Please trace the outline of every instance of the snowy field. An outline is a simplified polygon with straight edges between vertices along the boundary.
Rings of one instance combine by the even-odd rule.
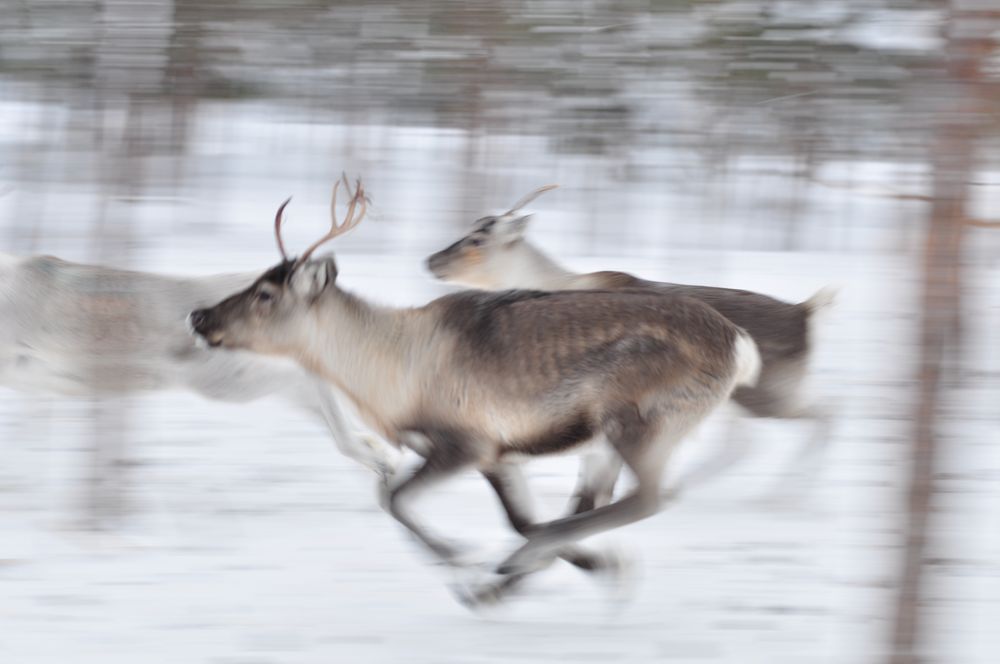
[[[815,376],[817,392],[836,405],[838,416],[830,448],[818,474],[789,488],[781,471],[808,432],[797,423],[742,420],[737,431],[752,442],[751,457],[715,482],[693,489],[662,514],[594,542],[616,546],[636,560],[630,593],[595,581],[563,565],[542,573],[506,606],[481,614],[470,613],[451,598],[443,570],[430,566],[417,546],[374,504],[374,478],[336,453],[324,430],[278,401],[239,406],[206,402],[185,394],[161,394],[128,401],[129,498],[134,515],[121,532],[90,536],[75,529],[90,438],[89,404],[79,401],[33,398],[0,389],[0,661],[13,664],[144,663],[508,662],[593,661],[764,664],[875,662],[885,635],[898,554],[902,460],[906,453],[914,345],[913,278],[905,262],[880,255],[730,253],[712,270],[694,253],[678,252],[670,262],[589,257],[566,261],[578,268],[620,267],[654,278],[738,285],[800,300],[828,281],[842,286],[839,303],[820,324]],[[963,422],[948,438],[941,504],[947,550],[939,551],[933,592],[937,647],[955,664],[988,664],[1000,649],[994,621],[1000,612],[999,536],[994,509],[1000,496],[1000,447],[996,446],[998,357],[986,334],[998,328],[995,270],[982,272],[976,301],[988,315],[970,330],[983,366],[969,377],[949,412]],[[483,480],[470,474],[427,495],[426,517],[443,531],[482,549],[493,560],[515,545]],[[419,257],[352,254],[340,258],[343,284],[388,303],[420,302],[446,290],[421,272]],[[558,514],[574,478],[575,461],[560,457],[531,466],[538,502],[548,516]],[[686,442],[675,472],[718,445],[727,422],[722,413]]]
[[[805,423],[737,420],[734,434],[748,441],[752,455],[712,483],[693,488],[660,515],[592,542],[618,548],[636,561],[631,585],[615,588],[560,564],[536,576],[519,596],[497,610],[471,614],[448,593],[448,579],[374,502],[374,478],[337,453],[324,428],[280,401],[222,405],[177,392],[124,400],[129,519],[120,530],[89,535],[78,528],[93,435],[93,405],[86,401],[32,397],[0,387],[0,662],[8,664],[293,664],[341,662],[491,663],[556,661],[701,664],[859,664],[878,661],[887,636],[894,591],[915,371],[917,260],[903,256],[918,246],[920,205],[810,183],[797,252],[769,252],[781,225],[761,223],[779,212],[789,176],[774,162],[737,164],[722,186],[684,176],[684,156],[635,146],[628,187],[612,181],[613,169],[548,153],[543,141],[525,137],[481,145],[489,209],[550,180],[567,186],[539,201],[530,236],[574,269],[625,269],[647,278],[746,288],[798,302],[828,283],[842,287],[837,306],[820,318],[813,388],[837,412],[832,439],[817,473],[803,478],[784,471],[809,433]],[[0,153],[20,155],[22,170],[0,194],[0,221],[5,253],[52,253],[71,260],[95,260],[91,221],[101,213],[129,250],[107,260],[119,266],[188,274],[262,269],[276,260],[268,224],[272,209],[289,193],[295,194],[285,241],[303,247],[322,229],[329,183],[344,169],[365,175],[377,205],[369,221],[337,245],[342,285],[386,304],[418,304],[450,290],[424,273],[422,258],[456,238],[463,142],[457,133],[437,130],[342,128],[271,120],[268,110],[203,106],[179,195],[159,196],[152,185],[139,200],[114,195],[104,209],[92,151],[33,150],[34,141],[53,143],[71,123],[61,109],[0,104]],[[945,664],[993,664],[1000,649],[1000,520],[1000,379],[1000,273],[995,232],[972,230],[968,285],[967,374],[949,392],[930,595],[934,646]],[[497,560],[516,545],[484,481],[471,473],[426,495],[425,518],[439,530],[482,550],[484,560]],[[566,503],[576,470],[575,459],[539,460],[529,468],[541,512],[554,518]],[[675,477],[720,446],[732,414],[720,411],[685,443],[670,473]],[[830,167],[825,179],[919,183],[921,175],[874,163]],[[177,165],[150,159],[145,176],[152,184]],[[996,210],[996,186],[991,201],[977,193],[977,214]]]

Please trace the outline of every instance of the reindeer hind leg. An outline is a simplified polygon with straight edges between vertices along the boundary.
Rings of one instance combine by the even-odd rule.
[[[662,420],[646,421],[634,405],[630,405],[609,417],[606,430],[609,440],[624,462],[636,476],[637,484],[629,494],[605,506],[538,525],[534,528],[528,542],[506,559],[498,568],[500,574],[514,574],[528,571],[564,546],[577,540],[643,519],[657,512],[660,502],[659,489],[662,473],[672,448],[690,427],[669,426]]]

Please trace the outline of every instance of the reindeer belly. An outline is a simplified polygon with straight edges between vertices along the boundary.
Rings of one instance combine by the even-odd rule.
[[[138,391],[163,389],[168,386],[163,372],[155,360],[137,355],[104,357],[86,353],[69,353],[51,349],[42,349],[19,343],[6,348],[0,360],[0,384],[24,391],[61,394],[67,396],[94,396],[123,394]]]
[[[538,456],[558,454],[575,450],[592,439],[597,434],[597,429],[588,414],[582,413],[570,417],[561,419],[526,435],[517,436],[505,442],[500,449],[500,458],[505,459],[516,456]]]
[[[0,383],[11,388],[31,392],[52,393],[67,396],[88,396],[100,394],[118,393],[129,390],[123,383],[123,374],[119,371],[112,371],[106,378],[83,367],[73,367],[47,361],[43,358],[29,354],[21,353],[5,360],[0,375]]]

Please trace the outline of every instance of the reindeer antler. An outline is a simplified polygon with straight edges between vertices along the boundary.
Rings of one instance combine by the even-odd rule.
[[[309,259],[313,252],[323,244],[334,238],[349,232],[361,222],[365,215],[368,201],[360,178],[356,179],[355,191],[349,204],[346,216],[342,222],[337,222],[336,209],[337,193],[342,180],[346,190],[350,192],[350,186],[344,173],[341,179],[334,185],[331,204],[331,230],[308,248],[297,260],[295,266],[300,265]],[[355,216],[356,208],[360,202],[360,214]]]
[[[283,221],[282,217],[284,209],[291,202],[291,197],[288,197],[278,208],[275,218],[275,233],[277,245],[283,261],[288,261],[289,259],[286,252],[281,234],[281,226]]]
[[[544,193],[559,187],[559,185],[555,184],[550,184],[539,188],[526,195],[516,202],[513,207],[503,214],[508,215],[514,213],[528,204]]]

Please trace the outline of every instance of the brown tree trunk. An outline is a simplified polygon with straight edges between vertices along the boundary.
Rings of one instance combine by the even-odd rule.
[[[942,385],[950,359],[959,357],[962,280],[962,244],[969,184],[976,166],[976,143],[984,118],[988,117],[987,97],[981,94],[980,64],[992,50],[991,23],[996,24],[997,12],[963,11],[962,0],[953,0],[950,11],[945,62],[946,80],[934,90],[940,102],[948,102],[935,123],[933,146],[933,193],[923,255],[922,314],[914,438],[911,471],[906,502],[905,548],[895,614],[889,663],[894,664],[914,664],[923,660],[927,651],[925,582],[924,567],[933,534],[934,475],[941,447],[937,438],[937,421],[941,408]]]
[[[922,644],[923,568],[928,549],[936,463],[939,450],[936,432],[944,360],[949,347],[957,342],[953,335],[960,310],[959,293],[959,277],[964,204],[964,186],[960,197],[940,190],[954,190],[952,177],[936,171],[935,197],[924,249],[922,296],[923,309],[914,437],[911,472],[905,507],[907,516],[905,548],[899,594],[897,598],[893,643],[892,664],[910,664],[918,662]],[[948,149],[972,148],[964,136],[944,137]]]

